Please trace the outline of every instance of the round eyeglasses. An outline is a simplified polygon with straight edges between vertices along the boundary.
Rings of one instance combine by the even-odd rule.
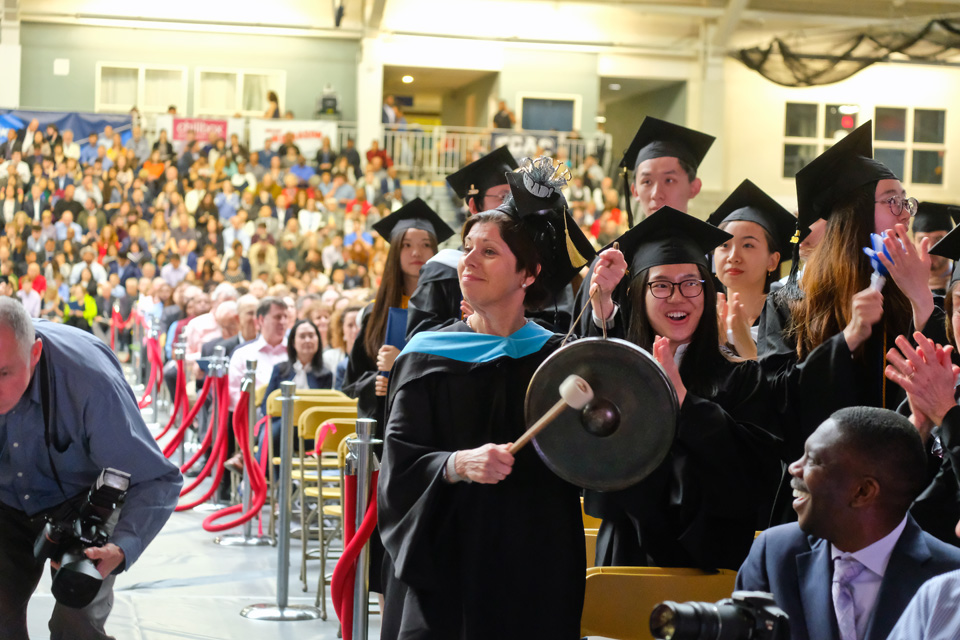
[[[664,281],[659,281],[647,283],[651,293],[655,298],[662,299],[670,298],[673,294],[675,288],[678,288],[682,296],[688,298],[693,298],[698,296],[702,293],[704,280],[694,279],[689,279],[678,282]]]
[[[918,208],[918,202],[914,197],[905,198],[898,196],[894,196],[881,200],[875,201],[876,204],[887,204],[892,215],[897,216],[904,210],[908,211],[911,218],[916,215]]]

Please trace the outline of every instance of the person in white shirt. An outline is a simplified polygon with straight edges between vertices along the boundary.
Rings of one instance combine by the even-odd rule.
[[[72,158],[79,161],[80,153],[80,146],[74,140],[74,135],[71,129],[65,129],[62,133],[62,145],[63,153],[66,158]]]
[[[211,296],[211,307],[209,312],[197,316],[190,321],[183,330],[183,334],[186,340],[186,349],[185,356],[187,360],[195,360],[200,357],[202,344],[222,337],[221,328],[216,318],[216,311],[221,304],[228,301],[237,301],[238,293],[234,286],[225,282],[218,285],[214,290]]]
[[[229,390],[231,411],[235,408],[240,396],[240,388],[243,375],[246,369],[246,360],[257,360],[256,377],[257,388],[268,384],[275,364],[289,360],[286,345],[286,332],[288,325],[288,306],[281,298],[268,296],[261,299],[256,314],[256,322],[260,337],[252,342],[236,349],[231,357],[229,367]]]

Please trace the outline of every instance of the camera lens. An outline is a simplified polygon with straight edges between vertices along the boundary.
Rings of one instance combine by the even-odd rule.
[[[666,640],[690,640],[707,639],[712,640],[719,637],[720,627],[717,606],[707,603],[687,603],[683,604],[667,601],[656,606],[652,614],[650,622],[651,632],[654,637]]]

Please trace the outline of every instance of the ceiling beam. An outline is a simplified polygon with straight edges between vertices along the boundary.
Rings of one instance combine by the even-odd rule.
[[[750,0],[729,0],[725,11],[718,23],[713,40],[713,44],[720,49],[725,49],[731,36],[736,29]]]
[[[364,21],[364,25],[369,31],[376,32],[380,31],[385,9],[386,0],[369,0],[365,12]]]

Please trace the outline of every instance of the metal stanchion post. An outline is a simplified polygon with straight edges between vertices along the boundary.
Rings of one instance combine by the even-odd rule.
[[[225,348],[217,345],[214,349],[214,355],[211,360],[208,369],[207,376],[217,379],[225,377],[227,373],[227,366],[228,362],[225,355]],[[211,441],[215,444],[220,427],[220,393],[215,382],[211,384],[209,397],[212,398],[211,410],[213,416]],[[230,505],[219,502],[218,490],[213,493],[206,503],[197,506],[194,510],[198,512],[207,512],[218,511]],[[210,456],[215,454],[211,449]]]
[[[356,530],[360,529],[370,501],[371,476],[377,465],[373,447],[383,441],[373,438],[376,428],[376,420],[361,418],[356,421],[356,438],[348,439],[349,454],[346,462],[347,466],[346,473],[357,476],[357,489],[355,523]],[[369,542],[367,542],[358,556],[356,564],[353,606],[353,640],[367,640],[368,635],[369,595],[368,573],[369,569]]]
[[[241,385],[241,392],[248,392],[248,445],[253,448],[254,428],[257,422],[256,389],[256,372],[257,360],[246,360],[246,367]],[[243,525],[243,535],[238,534],[219,536],[213,540],[217,544],[228,546],[264,546],[272,544],[270,538],[263,536],[254,536],[252,530],[253,518],[249,518]],[[259,468],[254,464],[252,470],[249,465],[245,465],[242,486],[242,497],[243,513],[248,513],[252,501],[251,474],[259,472]],[[266,428],[265,439],[271,437],[268,422]],[[268,454],[265,446],[260,448],[262,457]]]
[[[119,302],[115,302],[112,308],[111,320],[110,324],[111,332],[111,345],[114,352],[116,355],[118,353],[117,349],[119,348],[119,333],[116,326],[115,315],[119,315]]]
[[[183,362],[185,358],[186,343],[182,341],[182,335],[180,340],[174,342],[172,352],[174,360],[178,362]],[[179,466],[181,467],[186,463],[185,442],[186,437],[181,439],[179,447]],[[184,372],[183,402],[186,406],[186,372]],[[186,413],[185,411],[180,413],[181,426]],[[175,406],[172,410],[177,410]]]
[[[142,394],[145,382],[142,375],[142,341],[143,337],[141,324],[135,320],[137,312],[135,304],[127,318],[131,323],[130,332],[131,338],[128,346],[128,350],[133,377],[131,385],[136,395]]]
[[[279,621],[292,620],[314,620],[320,618],[322,612],[317,608],[305,605],[288,605],[289,569],[289,545],[291,510],[290,500],[292,484],[293,418],[295,399],[295,382],[281,382],[281,480],[279,489],[280,503],[279,529],[277,546],[278,550],[277,604],[258,604],[249,606],[240,611],[243,617],[253,619]]]
[[[157,376],[152,387],[146,391],[152,399],[150,404],[152,421],[147,424],[148,428],[155,429],[159,428],[160,424],[159,403],[160,390],[163,386],[163,375],[161,363],[157,363],[158,369]],[[149,340],[159,340],[159,331],[152,323],[147,334]],[[149,381],[149,372],[144,380]],[[152,363],[149,368],[152,370]],[[149,357],[145,359],[149,362]]]

